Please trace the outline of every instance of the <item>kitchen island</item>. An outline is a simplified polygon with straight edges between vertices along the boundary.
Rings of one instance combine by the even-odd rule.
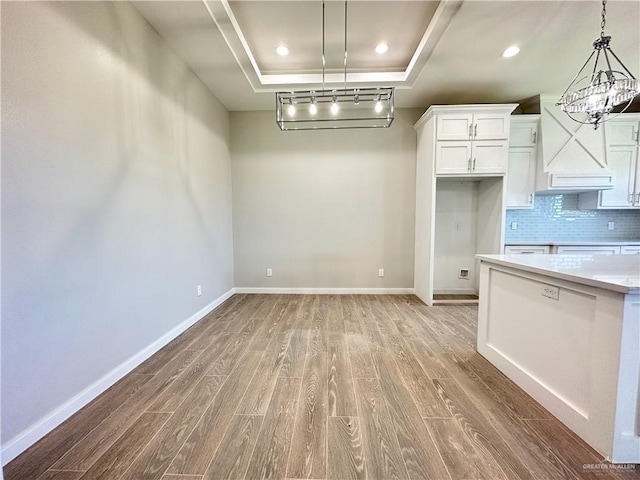
[[[493,364],[605,457],[615,463],[640,463],[640,256],[570,255],[477,255],[480,265],[478,327],[478,352]]]

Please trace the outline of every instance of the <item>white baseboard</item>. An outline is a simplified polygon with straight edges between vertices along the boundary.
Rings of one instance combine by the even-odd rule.
[[[250,294],[332,294],[336,295],[343,294],[389,295],[414,294],[414,288],[291,288],[277,287],[273,288],[253,287],[237,287],[234,289],[235,293]]]
[[[434,289],[433,294],[452,295],[476,295],[479,293],[478,292],[472,289],[444,289],[442,290],[435,290]]]
[[[66,420],[151,356],[210,312],[229,298],[235,293],[235,289],[231,289],[212,302],[133,356],[118,366],[44,418],[2,445],[2,465],[5,465]]]

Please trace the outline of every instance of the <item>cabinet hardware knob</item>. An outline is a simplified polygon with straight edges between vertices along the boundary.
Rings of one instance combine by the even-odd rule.
[[[476,165],[476,158],[474,158],[473,161],[473,171],[475,171]]]
[[[474,126],[474,133],[473,137],[476,138],[477,136],[477,129],[478,127],[477,122]]]
[[[468,163],[468,171],[471,172],[471,160],[472,162],[471,158],[469,158]]]
[[[529,194],[528,197],[528,203],[530,206],[533,202],[533,194]]]
[[[533,144],[536,144],[537,142],[537,132],[533,132]]]
[[[470,139],[473,138],[473,126],[471,123],[469,126],[469,137]]]

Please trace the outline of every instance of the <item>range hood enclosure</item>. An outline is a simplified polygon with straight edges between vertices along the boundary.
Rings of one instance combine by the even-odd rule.
[[[613,172],[607,164],[604,127],[596,130],[591,126],[572,121],[555,103],[560,96],[540,96],[541,128],[539,156],[536,175],[536,194],[544,194],[575,193],[613,188],[615,180]]]

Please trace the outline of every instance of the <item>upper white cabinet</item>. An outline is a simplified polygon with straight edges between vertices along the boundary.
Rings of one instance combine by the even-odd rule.
[[[613,189],[604,191],[581,194],[579,198],[579,207],[585,209],[635,209],[640,208],[640,166],[638,162],[639,150],[640,114],[633,113],[629,114],[622,114],[608,121],[604,125],[606,143],[607,161],[615,176],[615,185]]]
[[[452,140],[507,140],[509,137],[509,115],[502,112],[470,113],[458,112],[460,113],[442,113],[437,115],[437,140],[441,140],[445,141]],[[468,106],[472,108],[479,108],[476,106]]]
[[[494,141],[480,141],[476,142],[466,141],[436,141],[436,175],[465,175],[504,174],[506,170],[507,142],[502,140]]]
[[[509,143],[510,148],[513,147],[537,147],[538,141],[538,130],[540,115],[511,115]]]
[[[508,158],[506,208],[515,209],[528,209],[533,208],[535,185],[536,164],[538,160],[537,152],[539,115],[516,115],[511,117],[510,138]]]
[[[427,118],[435,118],[432,128],[435,127],[435,175],[440,176],[481,176],[502,175],[506,173],[510,122],[510,114],[517,105],[511,104],[505,105],[478,105],[432,106],[416,125],[427,122]]]
[[[613,188],[615,179],[612,171],[609,167],[606,155],[604,129],[600,128],[596,130],[590,125],[582,124],[574,121],[555,104],[558,98],[541,96],[540,108],[541,112],[541,133],[540,138],[542,151],[541,160],[537,168],[536,183],[536,191],[544,192],[572,193]]]

